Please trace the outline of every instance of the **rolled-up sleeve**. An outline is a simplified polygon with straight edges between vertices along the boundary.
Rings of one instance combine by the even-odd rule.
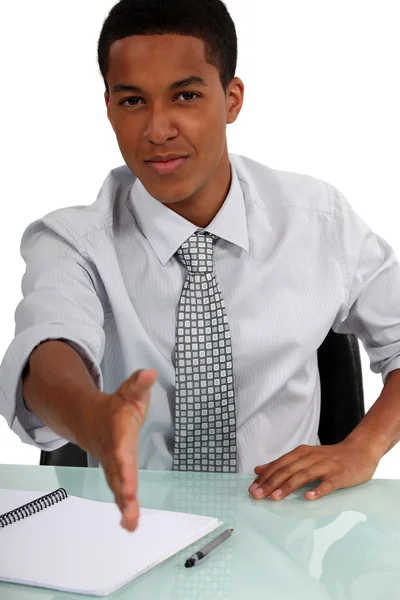
[[[79,353],[99,390],[103,387],[100,365],[104,351],[104,313],[102,301],[97,289],[95,269],[84,255],[78,242],[56,219],[34,221],[24,232],[21,243],[21,254],[26,264],[26,268],[22,283],[23,298],[15,312],[15,336],[2,361],[0,368],[0,410],[12,430],[25,442],[47,451],[59,448],[67,442],[52,431],[37,417],[25,408],[22,390],[22,374],[32,352],[39,344],[47,340],[61,339],[68,343]]]
[[[332,192],[335,205],[335,219],[337,250],[346,291],[346,299],[334,323],[333,330],[338,333],[354,333],[361,341],[369,357],[371,370],[376,373],[381,373],[383,384],[391,371],[400,368],[400,265],[393,249],[387,242],[373,232],[370,228],[355,212],[341,193],[332,186]]]

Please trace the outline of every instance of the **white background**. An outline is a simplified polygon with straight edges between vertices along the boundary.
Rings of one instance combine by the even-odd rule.
[[[325,0],[225,0],[235,22],[239,40],[239,60],[237,74],[245,84],[245,104],[237,122],[227,129],[229,151],[247,156],[274,168],[309,174],[330,182],[340,189],[363,219],[400,254],[399,219],[400,184],[398,174],[400,160],[399,73],[400,40],[397,0],[336,0],[332,2]],[[4,354],[14,335],[14,311],[22,297],[20,288],[24,265],[19,253],[20,240],[25,227],[32,221],[57,208],[94,202],[102,183],[111,169],[124,163],[106,115],[103,84],[96,62],[97,42],[103,22],[115,2],[111,0],[71,0],[61,5],[53,0],[2,2],[0,8],[0,47],[1,55],[0,102],[1,198],[0,241],[1,263],[0,358]],[[4,419],[0,416],[0,463],[39,464],[39,450],[21,442],[8,428]],[[367,410],[381,392],[381,377],[370,372],[368,357],[362,348],[365,396]],[[382,459],[374,477],[400,478],[400,444]]]

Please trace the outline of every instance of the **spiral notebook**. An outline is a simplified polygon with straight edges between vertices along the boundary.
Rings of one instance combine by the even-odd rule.
[[[68,495],[63,487],[48,494],[35,492],[0,489],[0,581],[50,588],[63,591],[100,596],[108,595],[204,536],[223,524],[215,518],[182,513],[141,508],[138,528],[132,533],[126,531],[120,525],[121,516],[117,504],[88,500]]]

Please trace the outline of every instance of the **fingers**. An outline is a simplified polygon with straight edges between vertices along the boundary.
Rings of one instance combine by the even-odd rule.
[[[120,524],[124,528],[131,532],[135,530],[138,524],[139,512],[139,506],[136,498],[136,494],[126,494],[124,491],[124,485],[118,471],[114,471],[106,474],[106,478],[110,488],[113,491],[116,503],[121,511],[122,518]]]
[[[283,499],[297,489],[311,482],[321,479],[330,479],[335,465],[330,459],[325,459],[314,462],[315,458],[309,459],[305,458],[288,465],[283,466],[270,476],[268,476],[268,468],[256,481],[250,488],[250,492],[256,499],[262,499],[269,496],[273,499]],[[329,493],[328,489],[330,484],[325,485],[326,493]],[[319,498],[322,491],[318,491]],[[310,499],[313,497],[305,496]]]
[[[105,476],[109,487],[114,495],[115,501],[119,508],[122,514],[125,506],[125,501],[122,493],[121,484],[120,480],[117,473],[108,469],[104,468]]]
[[[130,532],[137,528],[139,513],[139,506],[137,498],[138,476],[138,442],[139,432],[145,418],[150,397],[150,389],[157,378],[157,371],[148,369],[136,372],[122,384],[115,394],[109,395],[107,403],[102,405],[101,424],[102,433],[98,433],[99,441],[98,457],[104,469],[108,484],[113,493],[117,504],[121,512],[121,525]]]
[[[290,476],[295,472],[290,470],[296,462],[303,460],[308,460],[312,455],[313,448],[309,446],[299,446],[299,447],[278,459],[260,466],[256,467],[255,471],[258,476],[249,489],[250,493],[252,493],[276,472],[281,469]],[[299,462],[298,465],[301,468],[307,464],[306,462]]]
[[[115,500],[121,512],[122,518],[121,525],[129,531],[133,531],[137,527],[139,515],[139,507],[137,499],[138,477],[137,450],[137,435],[135,429],[130,426],[128,416],[123,414],[123,421],[122,426],[125,431],[121,431],[117,444],[113,448],[109,450],[107,457],[103,464],[104,469],[109,486],[114,494]]]
[[[112,467],[108,467],[105,473],[108,484],[114,495],[116,503],[121,511],[121,526],[130,531],[134,531],[137,527],[139,515],[139,506],[136,495],[137,493],[137,478],[134,470],[130,464],[128,463],[122,467],[115,461]]]
[[[134,531],[138,525],[139,513],[139,505],[137,500],[138,480],[138,476],[137,437],[134,435],[123,441],[118,451],[118,466],[121,484],[121,491],[124,504],[122,514],[121,526],[130,531]]]
[[[310,491],[305,493],[305,498],[309,500],[315,500],[327,495],[334,491],[345,487],[339,477],[331,476],[330,478],[326,479],[314,489]]]
[[[306,467],[306,463],[304,459],[290,462],[286,464],[283,460],[287,457],[282,457],[279,462],[268,467],[260,473],[249,489],[250,494],[259,499],[265,498],[280,488],[280,486],[298,471]]]
[[[121,485],[123,497],[128,501],[136,498],[137,490],[138,486],[136,472],[137,474],[137,465],[135,461],[130,462],[126,462],[121,468]]]
[[[267,467],[270,463],[265,463],[267,464],[257,466],[255,467],[254,472],[258,475],[260,475]]]
[[[124,528],[132,533],[137,527],[139,518],[139,505],[137,499],[135,499],[126,504],[120,524]]]

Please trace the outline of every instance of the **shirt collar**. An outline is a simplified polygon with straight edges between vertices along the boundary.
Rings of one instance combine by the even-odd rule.
[[[153,248],[163,266],[167,263],[185,241],[199,228],[192,223],[170,209],[161,202],[152,197],[146,190],[141,181],[137,178],[130,192],[130,202],[135,217],[142,232]],[[230,160],[232,179],[230,190],[221,208],[206,230],[220,238],[239,246],[249,253],[249,241],[244,196],[235,166]]]

